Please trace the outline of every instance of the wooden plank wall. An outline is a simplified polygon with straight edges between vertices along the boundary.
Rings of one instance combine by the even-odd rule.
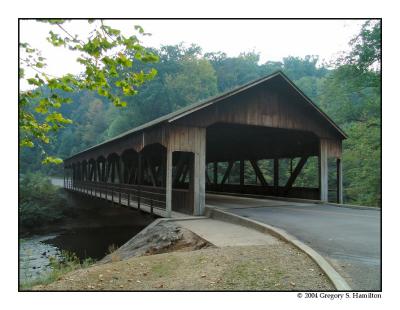
[[[339,138],[336,132],[322,120],[319,114],[313,108],[301,101],[303,99],[288,93],[283,93],[267,87],[258,86],[245,92],[224,100],[218,103],[205,108],[202,110],[184,117],[175,121],[177,125],[205,127],[218,122],[260,126],[277,128],[292,129],[314,132],[319,137],[333,139],[335,140]]]

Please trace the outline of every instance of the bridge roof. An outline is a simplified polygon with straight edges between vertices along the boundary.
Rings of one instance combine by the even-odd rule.
[[[155,119],[140,126],[134,128],[103,142],[75,154],[66,159],[71,158],[104,145],[133,134],[143,131],[148,128],[153,127],[162,123],[172,123],[177,120],[211,105],[219,102],[225,99],[236,95],[260,84],[265,83],[275,78],[280,77],[286,82],[288,86],[294,89],[310,106],[316,110],[324,121],[330,124],[342,139],[346,139],[347,137],[346,133],[325,113],[308,97],[281,71],[279,71],[255,80],[238,87],[199,102],[187,106],[178,110]]]

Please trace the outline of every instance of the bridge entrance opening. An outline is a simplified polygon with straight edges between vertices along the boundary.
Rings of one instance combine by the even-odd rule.
[[[206,159],[207,166],[206,173],[206,191],[213,192],[238,193],[310,199],[318,200],[320,198],[319,163],[320,142],[318,137],[311,132],[276,128],[235,124],[218,123],[207,127],[207,136]]]

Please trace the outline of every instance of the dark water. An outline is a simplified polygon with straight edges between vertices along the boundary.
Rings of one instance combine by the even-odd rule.
[[[44,277],[51,272],[50,261],[51,257],[62,259],[62,251],[66,251],[74,253],[82,260],[89,258],[96,260],[100,260],[110,252],[110,247],[116,248],[122,245],[156,219],[156,217],[136,210],[112,206],[108,203],[100,200],[89,199],[82,195],[68,194],[68,192],[66,197],[70,203],[74,216],[71,218],[67,218],[61,223],[49,230],[44,230],[28,237],[19,240],[19,259],[20,283],[29,282]]]
[[[98,260],[110,253],[110,248],[113,247],[114,249],[122,245],[147,226],[145,225],[138,225],[132,226],[103,227],[87,228],[75,229],[69,232],[66,232],[54,238],[43,241],[42,242],[53,246],[62,250],[75,253],[80,259],[92,258]]]

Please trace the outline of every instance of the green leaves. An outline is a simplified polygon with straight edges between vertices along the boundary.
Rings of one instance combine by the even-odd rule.
[[[125,67],[131,67],[132,65],[132,61],[127,58],[124,54],[120,53],[117,59],[117,64],[119,64]]]
[[[61,46],[65,46],[66,44],[66,40],[61,37],[61,36],[57,34],[52,31],[50,31],[49,34],[50,35],[47,39],[47,41],[53,45],[53,46],[57,47]]]
[[[60,158],[59,158],[51,156],[47,156],[42,160],[42,164],[57,164],[57,165],[62,163],[64,161]]]
[[[158,61],[158,57],[144,48],[140,43],[136,35],[126,36],[122,35],[121,31],[104,24],[103,20],[88,20],[88,24],[94,26],[89,38],[82,40],[77,35],[71,34],[64,26],[67,20],[59,19],[37,20],[52,25],[57,29],[57,31],[49,30],[48,42],[56,47],[62,46],[74,51],[78,51],[82,53],[76,61],[84,66],[83,74],[76,76],[70,74],[60,77],[53,77],[42,71],[46,66],[45,59],[37,49],[33,48],[27,43],[19,43],[24,55],[20,59],[19,78],[25,78],[25,67],[33,68],[37,73],[34,77],[27,77],[26,82],[30,85],[37,88],[33,91],[21,92],[19,101],[20,113],[20,132],[23,137],[20,144],[21,147],[35,147],[34,139],[47,145],[50,141],[49,132],[58,130],[68,124],[72,123],[71,119],[66,118],[58,111],[63,105],[72,101],[64,94],[82,90],[96,91],[98,95],[105,97],[117,107],[125,107],[128,103],[122,100],[119,96],[132,96],[138,93],[138,87],[156,76],[157,70],[151,69],[147,72],[142,71],[136,72],[132,69],[135,61],[148,63]],[[43,163],[59,163],[59,161],[47,156]],[[139,26],[134,26],[140,35],[145,35],[143,28]],[[39,121],[36,114],[41,116]],[[110,84],[117,85],[117,89]]]

